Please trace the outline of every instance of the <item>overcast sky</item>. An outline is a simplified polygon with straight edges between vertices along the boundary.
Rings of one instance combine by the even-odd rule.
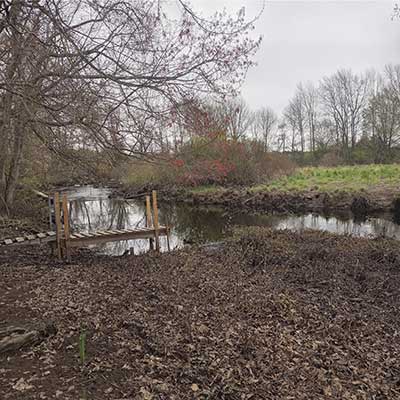
[[[356,71],[363,71],[370,68],[382,69],[386,63],[400,63],[400,21],[391,21],[395,1],[321,1],[267,1],[264,12],[258,22],[256,31],[263,36],[263,41],[256,59],[259,65],[250,71],[242,90],[243,96],[253,109],[268,105],[280,112],[285,106],[292,95],[298,82],[303,81],[318,82],[323,76],[331,74],[340,68],[350,68]],[[233,12],[245,5],[247,17],[254,17],[262,7],[263,0],[194,0],[192,4],[198,10],[205,13],[211,12],[224,7]]]

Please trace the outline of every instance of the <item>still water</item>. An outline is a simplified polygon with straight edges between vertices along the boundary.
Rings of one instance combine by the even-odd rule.
[[[312,214],[300,215],[274,215],[264,214],[254,215],[243,213],[227,213],[222,208],[214,207],[195,207],[181,204],[177,205],[159,203],[160,224],[172,226],[170,242],[172,248],[182,248],[186,243],[203,242],[212,242],[220,240],[227,236],[235,226],[265,226],[277,229],[288,229],[296,231],[301,231],[305,229],[314,229],[349,235],[369,237],[385,236],[400,239],[400,225],[392,220],[390,215],[384,215],[379,218],[369,218],[365,220],[355,220],[350,216],[343,217],[333,216],[328,217]],[[65,189],[70,201],[70,214],[72,230],[76,232],[85,232],[110,229],[124,229],[145,226],[145,208],[144,199],[132,200],[126,200],[110,198],[111,190],[103,188],[96,188],[89,186]],[[101,252],[114,255],[121,255],[130,248],[137,254],[147,251],[149,246],[148,240],[137,240],[106,243],[97,247]],[[165,238],[161,238],[162,249],[166,250],[166,243]]]

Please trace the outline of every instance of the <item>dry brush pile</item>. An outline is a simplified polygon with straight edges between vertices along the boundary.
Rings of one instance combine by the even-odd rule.
[[[221,250],[193,249],[169,254],[119,258],[93,258],[83,253],[72,265],[57,264],[40,254],[15,258],[8,254],[0,254],[0,319],[11,324],[29,318],[32,322],[53,320],[58,332],[39,346],[0,356],[0,384],[3,399],[76,399],[80,396],[92,399],[336,399],[400,399],[399,318],[400,289],[398,283],[400,268],[400,251],[397,243],[384,240],[355,239],[308,231],[302,235],[251,228],[242,232]],[[87,358],[82,366],[79,357],[79,336],[82,324],[87,329]]]

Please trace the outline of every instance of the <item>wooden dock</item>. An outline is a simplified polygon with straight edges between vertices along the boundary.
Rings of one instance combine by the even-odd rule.
[[[155,238],[155,228],[139,227],[133,229],[111,230],[89,232],[87,233],[80,233],[70,234],[69,241],[69,247],[77,247],[116,241],[142,239],[151,239]],[[16,246],[21,245],[38,245],[56,242],[56,232],[52,231],[23,236],[11,239],[7,239],[0,241],[0,246],[12,245]],[[159,236],[167,236],[168,232],[168,228],[164,226],[159,226],[158,232]]]
[[[54,198],[54,209],[56,225],[56,231],[51,231],[22,236],[11,239],[0,240],[0,248],[4,246],[39,245],[48,243],[57,249],[57,254],[59,258],[65,257],[70,258],[70,253],[69,249],[73,247],[84,247],[84,246],[117,241],[143,239],[149,239],[149,246],[152,251],[155,242],[156,251],[160,251],[160,244],[159,239],[162,235],[167,237],[167,246],[169,251],[169,240],[170,228],[166,226],[160,226],[158,220],[158,216],[157,193],[153,191],[151,200],[150,196],[146,196],[146,227],[137,227],[130,229],[118,229],[100,230],[92,232],[70,232],[68,201],[65,193],[60,202],[60,193],[55,193]]]

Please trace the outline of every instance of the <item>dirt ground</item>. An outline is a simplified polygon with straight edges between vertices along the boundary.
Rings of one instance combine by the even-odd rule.
[[[400,399],[400,284],[400,249],[398,243],[382,239],[372,240],[343,237],[317,232],[299,234],[250,228],[223,247],[210,250],[194,248],[164,255],[153,254],[115,258],[97,257],[87,252],[76,253],[70,265],[50,259],[44,249],[0,250],[0,326],[53,321],[58,332],[38,346],[0,355],[0,398],[5,399],[236,399],[350,399]],[[82,325],[87,329],[87,358],[82,366],[79,355],[79,337]]]

